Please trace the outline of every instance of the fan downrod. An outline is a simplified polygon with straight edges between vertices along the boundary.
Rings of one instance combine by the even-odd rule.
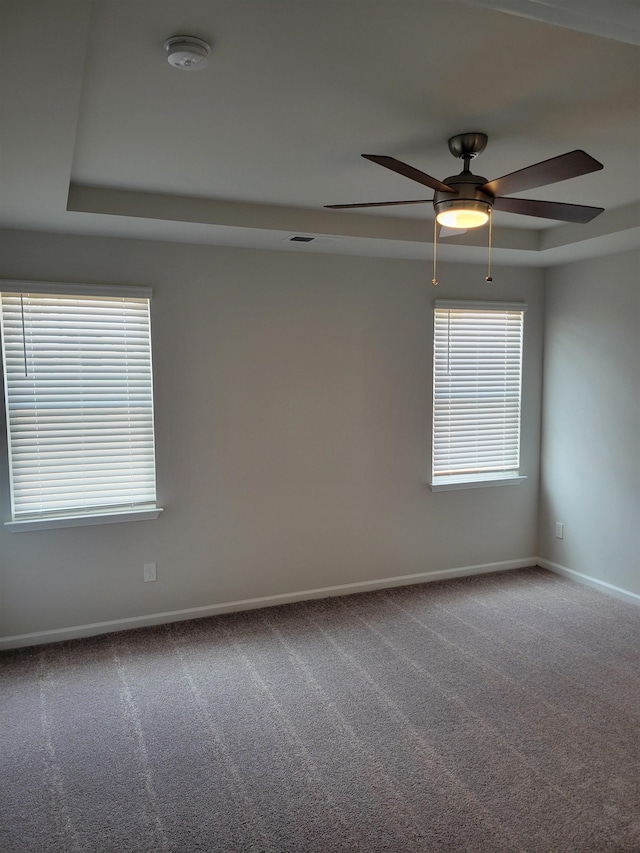
[[[486,134],[479,132],[470,132],[452,136],[448,141],[448,146],[451,153],[454,157],[462,159],[473,159],[483,152],[487,144],[488,138]]]

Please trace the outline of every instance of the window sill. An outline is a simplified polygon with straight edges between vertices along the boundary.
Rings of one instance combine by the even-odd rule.
[[[430,484],[431,492],[490,487],[514,484],[519,484],[528,478],[522,475],[500,475],[498,476],[484,476],[476,478],[454,477],[442,478],[437,481]]]
[[[91,514],[44,517],[5,522],[5,527],[12,532],[22,532],[47,529],[108,524],[157,519],[163,508],[155,507],[135,510],[129,510]]]

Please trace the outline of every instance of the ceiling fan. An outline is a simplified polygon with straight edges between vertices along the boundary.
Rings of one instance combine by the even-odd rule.
[[[487,222],[493,210],[576,223],[587,223],[603,212],[604,208],[547,201],[504,197],[528,189],[547,185],[602,169],[603,165],[582,150],[576,150],[535,164],[490,181],[471,172],[469,168],[470,161],[485,149],[488,139],[486,133],[470,132],[451,137],[447,142],[452,156],[463,160],[464,168],[460,174],[439,180],[391,156],[362,154],[364,158],[435,190],[433,199],[330,205],[324,206],[333,209],[349,209],[433,202],[437,223],[448,228],[465,229],[481,226]]]

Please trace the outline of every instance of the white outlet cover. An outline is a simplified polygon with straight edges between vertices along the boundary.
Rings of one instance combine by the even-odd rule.
[[[156,563],[149,563],[144,565],[143,572],[144,582],[156,581]]]

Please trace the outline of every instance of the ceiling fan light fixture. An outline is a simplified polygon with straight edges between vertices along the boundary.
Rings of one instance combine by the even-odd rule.
[[[447,199],[437,203],[436,219],[440,225],[451,228],[468,229],[482,226],[488,222],[491,205],[487,202],[479,200],[469,200]]]

